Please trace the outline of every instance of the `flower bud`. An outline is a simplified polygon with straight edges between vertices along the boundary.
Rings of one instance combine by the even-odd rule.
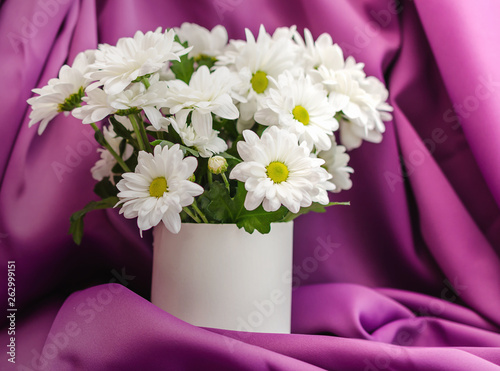
[[[228,165],[226,160],[224,157],[220,156],[212,156],[208,161],[208,167],[210,172],[214,174],[219,174],[223,173],[228,170],[227,169]]]

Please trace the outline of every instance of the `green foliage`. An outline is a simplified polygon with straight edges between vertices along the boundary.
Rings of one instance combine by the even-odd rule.
[[[218,136],[227,141],[232,142],[236,141],[239,136],[243,137],[238,133],[237,128],[237,120],[230,120],[218,117],[213,114],[213,129],[219,131]]]
[[[173,61],[170,68],[175,75],[177,79],[181,80],[188,84],[194,71],[194,59],[188,57],[188,53],[180,57],[180,61]],[[181,43],[178,37],[179,36],[175,36],[175,40],[185,47],[189,47],[188,46],[187,42]]]
[[[223,184],[215,180],[199,199],[199,203],[200,207],[210,221],[216,223],[231,223],[235,224],[240,228],[244,228],[248,233],[252,233],[256,230],[263,234],[270,233],[270,223],[284,221],[285,216],[289,211],[283,207],[274,212],[266,212],[261,205],[257,209],[250,211],[244,207],[245,198],[247,193],[243,183],[238,182],[235,197],[231,197]]]
[[[94,186],[94,193],[100,197],[101,199],[105,199],[109,197],[116,196],[118,192],[118,191],[115,185],[110,182],[109,178],[105,177]]]
[[[326,212],[326,208],[330,206],[339,205],[350,205],[350,202],[331,202],[325,205],[324,205],[317,203],[313,203],[311,206],[307,207],[302,207],[299,211],[298,213],[294,214],[290,212],[288,214],[284,220],[286,222],[294,220],[296,218],[301,215],[306,214],[310,212],[322,213]]]
[[[110,117],[110,121],[117,136],[123,138],[135,148],[138,149],[138,145],[137,141],[132,135],[133,132],[128,130],[123,124],[121,124],[113,115],[111,116]]]
[[[71,216],[70,221],[70,225],[69,234],[72,234],[74,242],[78,245],[80,245],[83,236],[84,224],[83,220],[86,214],[91,211],[101,209],[105,209],[114,207],[119,200],[116,196],[111,197],[98,201],[93,201],[89,203],[82,209],[76,212]]]
[[[284,221],[284,217],[289,211],[283,206],[276,211],[272,212],[266,212],[261,205],[256,209],[252,211],[248,211],[245,209],[236,223],[239,228],[243,228],[249,233],[253,233],[254,230],[256,230],[262,234],[266,234],[270,232],[270,227],[271,223]]]

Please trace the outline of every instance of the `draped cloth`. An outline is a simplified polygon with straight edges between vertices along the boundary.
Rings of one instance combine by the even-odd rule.
[[[2,348],[1,369],[26,370],[135,370],[140,369],[299,370],[500,370],[500,69],[499,3],[493,0],[478,3],[452,0],[415,0],[311,1],[217,0],[177,1],[101,0],[4,0],[0,6],[0,90],[2,113],[0,144],[0,245],[2,282],[6,282],[8,261],[16,261],[16,364],[7,363],[8,322],[4,314],[0,334]],[[97,211],[86,216],[84,242],[78,248],[67,234],[70,214],[97,197],[92,192],[94,183],[89,170],[98,158],[92,129],[70,116],[59,115],[40,137],[28,124],[30,90],[45,85],[64,63],[71,63],[78,52],[133,35],[136,31],[179,26],[184,22],[196,22],[208,28],[223,23],[231,38],[244,38],[244,27],[256,33],[261,22],[270,33],[277,27],[296,25],[299,31],[309,28],[315,37],[327,31],[347,54],[364,63],[366,72],[386,82],[395,114],[380,144],[365,143],[351,153],[353,189],[331,196],[334,201],[351,201],[351,207],[331,207],[326,213],[301,216],[295,223],[292,324],[292,334],[244,333],[191,326],[148,302],[151,280],[152,254],[150,231],[141,240],[134,220],[125,220],[115,210]],[[7,291],[4,283],[0,302],[7,307]],[[322,260],[313,259],[320,248]]]

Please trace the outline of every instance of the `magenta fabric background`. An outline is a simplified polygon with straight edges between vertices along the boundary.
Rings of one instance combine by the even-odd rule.
[[[336,1],[318,0],[200,0],[196,1],[82,0],[6,0],[0,3],[0,98],[2,110],[0,145],[0,274],[2,307],[7,307],[7,260],[16,260],[16,365],[7,363],[7,311],[2,315],[0,369],[20,370],[201,370],[500,370],[500,49],[499,2],[490,0],[479,2],[447,0],[405,0],[398,6],[391,0]],[[295,228],[292,335],[252,334],[193,327],[148,303],[152,261],[151,232],[140,238],[134,221],[124,220],[114,211],[96,212],[86,217],[86,234],[81,247],[75,246],[67,234],[69,216],[94,197],[89,169],[97,159],[91,129],[70,117],[58,116],[40,138],[34,128],[28,129],[28,100],[32,88],[43,86],[67,60],[71,62],[78,52],[141,31],[178,26],[187,20],[210,28],[220,23],[226,27],[231,38],[243,38],[245,26],[256,32],[262,22],[269,32],[280,26],[308,27],[315,36],[328,31],[347,53],[366,64],[366,72],[387,82],[395,112],[381,145],[367,143],[351,153],[353,189],[334,196],[335,200],[352,202],[350,207],[331,208],[327,213],[300,217]],[[318,248],[329,253],[327,260],[313,262]]]

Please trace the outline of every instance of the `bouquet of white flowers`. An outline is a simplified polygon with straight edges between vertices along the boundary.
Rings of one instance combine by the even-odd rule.
[[[261,25],[257,38],[246,29],[246,40],[229,40],[225,28],[219,25],[210,31],[195,24],[185,23],[179,28],[136,33],[133,38],[121,38],[116,46],[101,44],[97,49],[79,53],[71,66],[63,65],[58,78],[50,79],[47,86],[32,90],[39,95],[28,100],[32,108],[29,126],[41,122],[37,131],[41,134],[53,118],[61,112],[71,115],[94,127],[100,158],[90,172],[97,181],[94,191],[103,200],[91,202],[71,217],[71,232],[76,243],[80,243],[83,232],[83,218],[90,210],[117,207],[126,218],[136,218],[141,233],[163,222],[168,230],[177,234],[183,222],[210,223],[233,223],[249,232],[269,233],[271,223],[289,221],[308,211],[322,211],[330,204],[327,191],[337,192],[352,186],[346,151],[360,146],[363,140],[380,143],[385,128],[383,122],[391,119],[392,107],[386,103],[388,92],[377,78],[365,75],[362,64],[349,57],[345,60],[340,47],[325,33],[315,40],[306,28],[303,39],[294,27],[277,29],[271,36]],[[341,145],[337,144],[334,133],[338,130]]]

